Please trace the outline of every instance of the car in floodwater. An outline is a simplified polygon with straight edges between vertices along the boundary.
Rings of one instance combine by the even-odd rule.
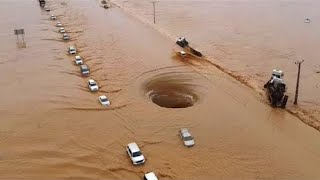
[[[179,135],[183,142],[185,146],[189,147],[194,146],[195,143],[194,138],[191,134],[187,128],[183,128],[179,130]]]
[[[178,55],[182,57],[186,57],[186,55],[187,55],[185,51],[181,51],[177,52]]]
[[[62,27],[63,26],[61,22],[59,20],[56,25],[58,27]]]
[[[99,99],[98,97],[100,103],[101,103],[102,106],[109,106],[110,104],[110,100],[104,95],[100,96],[99,95]]]
[[[129,143],[126,147],[126,150],[131,160],[134,165],[140,165],[145,163],[145,159],[137,144],[135,142],[131,142],[133,143]]]
[[[63,36],[63,40],[70,40],[70,36],[66,33],[64,33]]]
[[[49,12],[50,11],[49,7],[45,6],[44,7],[45,11]]]
[[[56,16],[55,15],[51,15],[50,19],[51,17],[51,20],[56,20]]]
[[[59,30],[60,33],[65,33],[66,32],[64,28],[62,26]]]
[[[79,56],[75,56],[75,64],[78,65],[82,65],[83,63],[83,61],[81,57]]]
[[[177,39],[176,44],[177,44],[181,47],[184,48],[188,46],[189,44],[189,43],[186,39],[185,37],[181,37]]]
[[[83,65],[80,66],[80,71],[83,76],[88,76],[90,72],[88,66],[83,64]]]
[[[76,54],[77,52],[76,48],[74,47],[76,46],[70,46],[68,49],[69,54]]]
[[[143,180],[158,180],[158,179],[154,172],[148,172],[150,173],[146,173],[144,176]]]
[[[96,81],[92,79],[89,79],[87,83],[88,83],[88,86],[91,92],[95,92],[98,91],[99,88]]]

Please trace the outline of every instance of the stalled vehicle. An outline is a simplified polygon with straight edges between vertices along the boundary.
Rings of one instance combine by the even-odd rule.
[[[56,16],[55,15],[51,15],[50,19],[51,17],[51,20],[56,20]]]
[[[177,39],[176,44],[177,44],[181,47],[183,48],[189,45],[189,43],[186,39],[185,37],[181,37]]]
[[[77,52],[76,48],[74,46],[70,46],[68,50],[69,52],[69,54],[76,54]]]
[[[284,83],[283,78],[284,74],[283,71],[275,69],[272,71],[272,75],[271,78],[264,86],[264,87],[266,90],[267,96],[271,104],[271,106],[276,107],[285,108],[288,100],[288,96],[286,95],[285,94],[287,90],[286,84]]]
[[[81,65],[80,67],[80,71],[83,76],[88,76],[90,72],[88,66],[86,65]]]
[[[62,26],[59,30],[60,33],[65,33],[66,32],[64,28]]]
[[[181,130],[180,128],[179,135],[181,139],[182,139],[185,146],[189,147],[194,146],[195,142],[194,143],[194,139],[193,137],[187,128],[182,128]]]
[[[145,159],[137,144],[134,142],[130,143],[126,146],[126,148],[127,152],[131,160],[134,165],[140,165],[145,163]]]
[[[81,57],[79,56],[75,56],[75,64],[78,65],[82,65],[83,63],[83,61]]]
[[[110,104],[110,100],[104,95],[100,96],[99,97],[99,102],[100,102],[102,106],[109,106]]]
[[[63,40],[70,40],[70,36],[66,33],[64,33],[63,36]]]
[[[148,172],[150,173],[146,173],[144,176],[143,180],[158,180],[158,179],[154,172]]]
[[[99,88],[96,82],[97,81],[92,80],[94,79],[89,79],[87,83],[88,83],[88,85],[89,89],[93,92],[98,91]]]
[[[44,9],[48,12],[51,10],[46,6],[44,6]]]
[[[59,20],[56,25],[58,27],[62,27],[63,26],[61,22]]]
[[[177,54],[182,57],[186,57],[186,52],[184,51],[179,51]]]

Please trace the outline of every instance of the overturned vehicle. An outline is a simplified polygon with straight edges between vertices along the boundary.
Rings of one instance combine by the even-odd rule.
[[[280,70],[275,70],[277,69],[273,70],[271,78],[264,86],[265,90],[266,88],[268,98],[272,106],[275,107],[285,108],[287,103],[288,97],[289,96],[285,95],[286,89],[286,85],[283,81],[283,79],[282,79],[284,75],[282,71]]]

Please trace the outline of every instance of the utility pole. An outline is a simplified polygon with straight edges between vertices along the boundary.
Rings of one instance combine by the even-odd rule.
[[[298,65],[298,72],[297,79],[296,88],[295,97],[294,104],[297,105],[298,97],[299,84],[300,78],[300,74],[301,64],[305,61],[303,60],[301,61],[297,61],[294,63]]]
[[[152,1],[153,5],[153,11],[154,21],[154,25],[156,23],[155,12],[155,5],[156,1]]]

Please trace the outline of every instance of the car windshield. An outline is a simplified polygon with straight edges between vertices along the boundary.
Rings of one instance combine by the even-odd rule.
[[[184,142],[185,141],[189,141],[193,140],[193,137],[191,136],[185,136],[187,137],[183,137]]]
[[[94,82],[90,82],[90,86],[96,86],[96,83]]]
[[[137,157],[142,155],[142,154],[139,150],[138,152],[135,152],[133,153],[133,157]]]
[[[106,98],[101,99],[102,102],[107,102],[109,100]]]

